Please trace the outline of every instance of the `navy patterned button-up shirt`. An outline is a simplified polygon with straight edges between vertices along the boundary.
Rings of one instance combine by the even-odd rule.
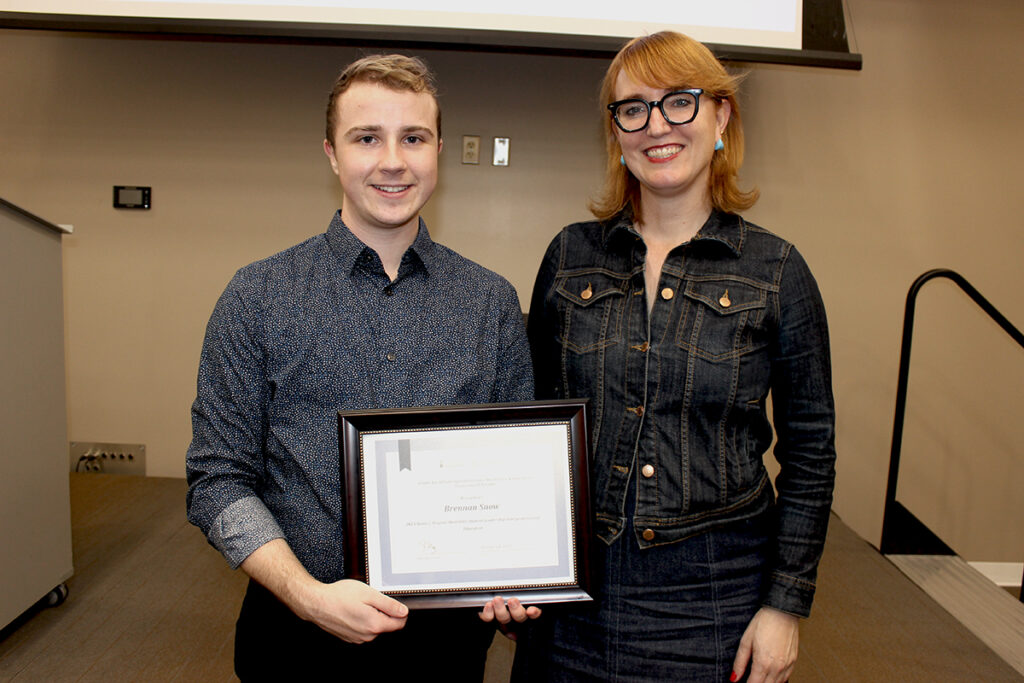
[[[518,297],[508,281],[431,240],[424,224],[402,260],[396,280],[390,281],[377,254],[351,234],[337,213],[325,233],[238,271],[217,303],[207,329],[199,368],[197,397],[192,408],[193,440],[187,454],[188,516],[235,567],[265,542],[284,537],[309,573],[325,583],[343,578],[341,503],[337,425],[337,410],[505,402],[534,398],[529,354]]]

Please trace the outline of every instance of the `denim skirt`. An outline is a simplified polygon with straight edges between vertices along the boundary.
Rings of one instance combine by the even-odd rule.
[[[641,550],[631,533],[625,532],[609,546],[596,540],[593,603],[545,607],[541,618],[529,624],[519,636],[512,681],[529,681],[671,681],[728,682],[740,638],[760,606],[768,563],[771,512],[760,517],[741,521],[674,543]]]

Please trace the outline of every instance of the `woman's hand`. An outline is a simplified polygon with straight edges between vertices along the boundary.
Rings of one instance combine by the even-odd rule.
[[[486,603],[478,616],[485,622],[497,621],[499,629],[505,636],[514,641],[516,640],[516,634],[513,629],[515,623],[521,623],[529,619],[535,619],[542,615],[541,608],[534,606],[524,607],[517,597],[510,598],[507,603],[499,596],[495,596],[492,600]]]
[[[798,653],[798,617],[767,607],[762,607],[755,615],[742,636],[734,662],[731,681],[739,681],[750,663],[750,674],[747,683],[783,683],[788,680],[792,673]]]

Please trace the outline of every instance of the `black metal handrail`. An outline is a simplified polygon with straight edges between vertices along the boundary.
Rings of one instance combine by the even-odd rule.
[[[911,552],[931,552],[937,554],[956,554],[896,501],[896,493],[906,407],[913,326],[917,295],[925,283],[933,279],[942,277],[953,281],[1019,345],[1024,349],[1024,334],[1019,330],[960,274],[950,269],[939,268],[927,271],[917,278],[908,290],[903,327],[893,433],[880,548],[883,553],[890,554],[905,551],[908,547],[905,538],[907,528],[913,528],[917,535],[917,541]],[[1020,600],[1024,603],[1024,586]]]

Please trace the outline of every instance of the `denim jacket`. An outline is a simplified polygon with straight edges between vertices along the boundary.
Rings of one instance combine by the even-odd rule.
[[[607,222],[576,223],[565,228],[551,243],[538,274],[529,315],[529,329],[539,398],[589,398],[595,534],[609,544],[619,537],[632,515],[633,533],[641,548],[674,542],[725,524],[763,514],[773,514],[776,542],[763,604],[800,616],[808,615],[828,524],[834,478],[834,413],[827,325],[818,287],[803,259],[791,244],[738,216],[714,211],[694,239],[673,249],[666,259],[649,316],[644,289],[645,245],[626,214]],[[777,503],[762,459],[774,438],[766,403],[770,391],[780,473],[776,481]],[[636,513],[626,509],[628,481],[635,481]]]

